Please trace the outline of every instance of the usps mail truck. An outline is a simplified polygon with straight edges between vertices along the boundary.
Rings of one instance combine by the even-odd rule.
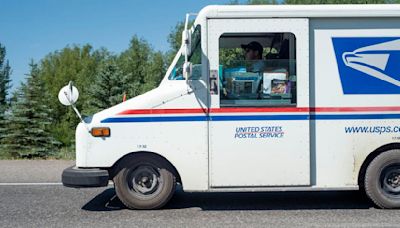
[[[187,27],[190,15],[186,16],[186,28],[183,33],[182,45],[161,83],[157,88],[88,117],[81,117],[74,105],[79,91],[71,84],[60,91],[59,98],[63,104],[73,106],[82,121],[76,128],[76,166],[66,169],[62,175],[63,185],[70,187],[94,187],[107,186],[110,180],[114,183],[117,196],[130,209],[154,209],[164,206],[174,193],[176,185],[180,184],[185,192],[193,192],[347,190],[363,190],[378,207],[385,208],[400,208],[400,5],[333,5],[297,6],[281,5],[276,6],[207,6],[198,13],[191,29]]]

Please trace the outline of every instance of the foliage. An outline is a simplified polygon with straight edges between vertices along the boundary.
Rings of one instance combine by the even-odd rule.
[[[6,53],[6,48],[0,44],[0,113],[5,111],[4,107],[5,108],[8,104],[7,99],[8,92],[11,87],[11,81],[10,76],[11,72],[11,68],[9,64],[8,60],[5,59]]]
[[[4,143],[4,137],[8,131],[9,126],[10,122],[9,117],[9,113],[5,107],[4,106],[0,108],[5,111],[0,112],[0,158],[3,157],[8,157],[8,153],[5,149],[3,145]]]
[[[227,4],[234,5],[242,4],[251,5],[257,5],[276,4],[280,4],[278,3],[287,4],[387,4],[400,3],[400,0],[285,0],[281,1],[275,0],[248,0],[244,2],[242,2],[238,0],[232,0]]]
[[[285,0],[284,3],[287,4],[384,4],[388,2],[387,0]]]
[[[228,66],[232,66],[236,63],[233,63],[238,60],[244,60],[244,56],[243,49],[241,48],[233,48],[229,49],[220,49],[220,53],[219,56],[221,65]]]
[[[43,89],[44,82],[39,77],[39,70],[36,64],[32,62],[30,65],[30,74],[28,75],[26,84],[22,84],[15,94],[15,98],[16,102],[12,105],[11,112],[8,118],[9,124],[8,122],[7,132],[4,136],[2,143],[2,148],[12,157],[31,158],[38,157],[45,158],[54,154],[56,147],[59,143],[53,138],[48,130],[50,125],[52,124],[52,115],[51,110],[47,105],[50,100]]]
[[[5,59],[6,53],[6,48],[0,44],[0,145],[2,144],[2,140],[7,130],[8,121],[7,119],[9,104],[8,98],[7,98],[11,84],[10,73],[11,75],[11,68],[9,64],[8,60]],[[0,148],[0,156],[2,156],[5,152]]]
[[[176,54],[179,50],[181,46],[182,42],[182,33],[184,29],[185,25],[185,21],[179,21],[171,31],[168,36],[167,39],[168,42],[170,46],[170,49],[167,53],[167,58],[168,63],[171,63]],[[188,28],[190,28],[193,26],[194,22],[194,20],[190,20],[188,24]]]
[[[182,31],[184,30],[185,22],[183,21],[181,21],[177,23],[168,36],[167,40],[170,45],[170,52],[175,53],[180,49],[182,40]]]
[[[134,35],[128,49],[119,55],[110,54],[106,49],[93,50],[90,45],[66,47],[61,50],[50,53],[37,64],[31,63],[30,72],[25,82],[16,90],[11,98],[12,106],[7,112],[1,112],[0,127],[0,132],[4,139],[1,146],[3,153],[0,153],[0,157],[16,158],[51,157],[71,158],[71,153],[67,150],[74,150],[74,135],[76,126],[79,120],[71,108],[60,105],[57,98],[59,90],[70,81],[73,81],[75,86],[80,89],[80,97],[76,107],[85,115],[90,115],[101,110],[112,106],[122,101],[124,92],[130,98],[136,96],[154,88],[159,84],[165,72],[165,57],[163,53],[154,51],[146,41]],[[5,88],[9,89],[9,84],[3,83]]]
[[[257,5],[274,4],[278,4],[278,1],[276,0],[247,0],[247,1],[243,3],[243,4],[250,5]],[[232,0],[227,4],[232,5],[237,5],[242,4],[242,3],[238,0]]]
[[[135,36],[131,39],[129,48],[121,54],[118,58],[118,64],[126,76],[126,89],[127,97],[131,98],[141,94],[153,88],[158,85],[162,78],[165,73],[165,66],[164,59],[163,55],[159,52],[155,52],[149,44],[144,40]]]
[[[99,66],[99,70],[94,81],[90,86],[88,91],[92,98],[88,100],[87,112],[94,113],[104,109],[108,108],[121,102],[123,98],[124,93],[127,88],[127,75],[125,75],[117,64],[114,58],[110,59]]]
[[[166,58],[168,63],[171,63],[173,60],[176,54],[179,50],[181,46],[182,38],[182,31],[184,30],[184,26],[185,22],[183,21],[179,21],[181,22],[178,22],[168,35],[167,40],[170,46],[170,50],[166,53]]]
[[[256,5],[271,4],[278,4],[278,1],[276,0],[248,0],[247,4],[252,5]]]
[[[152,51],[150,56],[150,60],[148,66],[147,75],[145,78],[145,82],[143,86],[142,91],[145,92],[150,90],[153,89],[159,85],[164,76],[166,72],[167,67],[164,55],[162,52],[156,52]]]
[[[90,115],[96,112],[114,105],[122,101],[123,94],[126,93],[129,98],[136,96],[156,87],[161,80],[165,72],[165,66],[164,55],[160,52],[155,52],[148,43],[144,40],[134,36],[131,41],[128,49],[119,55],[113,55],[103,48],[95,51],[90,45],[66,47],[61,50],[50,53],[34,68],[38,78],[42,83],[41,88],[45,92],[48,99],[45,103],[53,118],[51,128],[46,128],[57,141],[62,142],[58,149],[69,148],[74,145],[74,138],[75,128],[79,121],[74,112],[68,107],[60,105],[57,98],[59,90],[70,81],[73,81],[75,86],[80,89],[80,96],[76,106],[85,115]],[[26,106],[26,96],[24,96],[25,91],[32,86],[30,82],[26,85],[22,85],[14,99],[16,100],[11,111],[12,117],[12,121],[16,121],[15,117],[20,115],[19,110]],[[20,117],[20,121],[30,121],[29,116],[24,119]],[[12,156],[19,156],[17,153]],[[23,126],[22,122],[19,126]]]
[[[82,47],[76,46],[70,47],[66,47],[62,50],[51,53],[42,60],[39,67],[39,77],[44,81],[43,89],[48,92],[49,100],[49,108],[53,110],[53,114],[54,120],[51,131],[55,138],[63,144],[63,146],[69,146],[73,143],[74,135],[74,130],[79,120],[71,108],[60,105],[57,98],[59,90],[70,81],[73,81],[75,86],[80,89],[80,93],[79,102],[76,104],[78,109],[83,111],[84,114],[92,114],[85,111],[88,110],[85,106],[91,98],[90,94],[86,92],[95,79],[97,72],[99,66],[109,54],[106,50],[103,49],[94,51],[90,45],[85,45]]]

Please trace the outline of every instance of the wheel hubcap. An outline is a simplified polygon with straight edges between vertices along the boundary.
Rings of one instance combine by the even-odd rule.
[[[400,197],[400,164],[396,164],[396,165],[388,167],[383,170],[381,174],[381,184],[382,188],[386,194],[388,194],[392,196]]]
[[[133,170],[133,171],[130,176],[132,190],[137,193],[139,193],[143,195],[150,195],[152,194],[157,190],[160,183],[160,176],[159,172],[152,167],[150,166],[140,166]]]

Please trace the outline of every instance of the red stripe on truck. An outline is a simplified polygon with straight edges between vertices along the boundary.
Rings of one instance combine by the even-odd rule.
[[[214,113],[269,113],[267,112],[276,113],[284,113],[291,112],[298,113],[311,112],[315,113],[326,112],[371,112],[400,111],[400,106],[389,106],[385,107],[310,107],[312,108],[304,107],[273,107],[251,108],[211,108],[210,110],[206,109],[136,109],[126,110],[122,112],[118,113],[118,115],[123,115],[156,114],[188,114],[209,113],[207,112]]]

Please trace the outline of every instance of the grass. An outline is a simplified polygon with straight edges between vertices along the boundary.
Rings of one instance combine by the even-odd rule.
[[[54,154],[47,157],[19,157],[13,156],[9,153],[5,151],[0,151],[0,160],[75,160],[75,148],[68,147],[64,147],[60,149],[59,150],[59,151]]]
[[[67,160],[75,160],[75,149],[73,149],[69,147],[63,147],[65,148],[61,148],[60,150],[54,158],[54,159]]]

